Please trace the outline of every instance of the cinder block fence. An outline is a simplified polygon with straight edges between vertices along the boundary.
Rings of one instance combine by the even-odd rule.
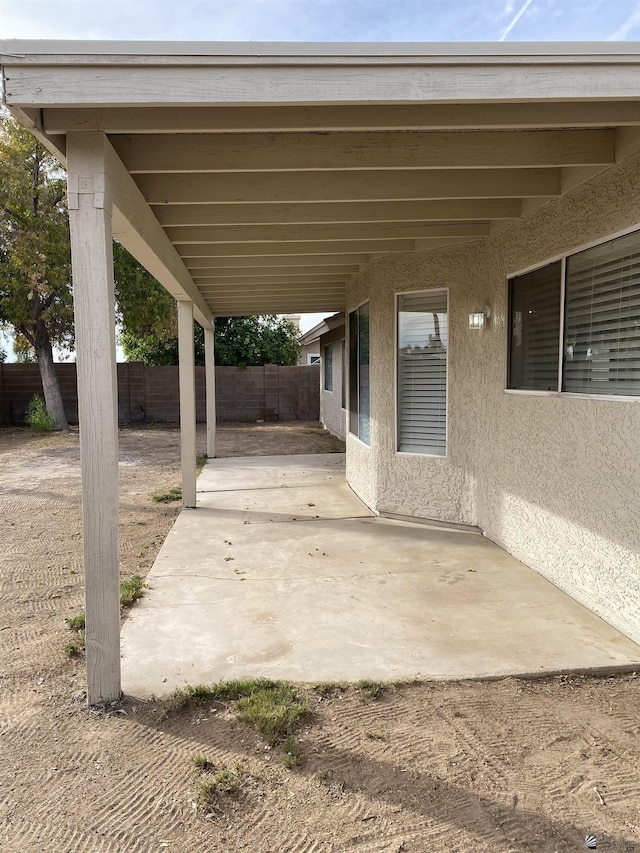
[[[216,396],[217,420],[223,422],[240,422],[300,420],[319,420],[319,365],[285,367],[268,365],[243,369],[232,367],[216,367]],[[178,366],[152,367],[139,363],[118,364],[118,388],[119,418],[121,422],[179,422]],[[0,423],[4,425],[22,425],[28,403],[34,394],[42,394],[38,364],[0,364]],[[76,364],[57,364],[56,369],[69,422],[78,422],[76,372]],[[205,421],[205,367],[196,367],[197,420]]]

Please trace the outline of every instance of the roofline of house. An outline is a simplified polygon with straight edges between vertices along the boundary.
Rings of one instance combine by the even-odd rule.
[[[309,345],[318,339],[327,332],[344,325],[345,319],[344,312],[339,312],[331,316],[325,318],[309,330],[298,337],[298,345],[305,346]]]
[[[179,57],[181,62],[217,57],[267,62],[288,57],[302,62],[306,59],[311,62],[319,60],[342,62],[346,59],[375,63],[392,60],[441,63],[445,61],[478,61],[489,64],[519,60],[549,62],[563,61],[574,63],[612,60],[618,62],[623,57],[640,58],[640,42],[386,42],[363,43],[341,42],[238,42],[106,40],[54,40],[9,39],[0,41],[0,60],[14,64],[22,62],[32,63],[36,57],[56,57],[55,63],[77,62],[78,56],[94,65],[109,62],[118,57],[124,61],[129,58],[139,64],[141,56],[167,62]]]

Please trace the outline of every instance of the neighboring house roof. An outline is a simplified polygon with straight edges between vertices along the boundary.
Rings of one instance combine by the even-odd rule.
[[[179,300],[193,300],[197,320],[208,327],[212,315],[344,311],[346,284],[378,255],[429,251],[480,240],[504,224],[567,192],[640,149],[640,44],[629,42],[579,43],[356,44],[9,41],[0,42],[0,55],[7,107],[64,161],[88,130],[103,132],[115,236]],[[80,190],[73,182],[87,174],[80,154],[72,170],[71,201]]]
[[[345,321],[345,316],[342,311],[330,317],[325,318],[319,323],[303,334],[298,337],[298,344],[301,346],[308,346],[318,341],[322,335],[339,327],[344,325]]]

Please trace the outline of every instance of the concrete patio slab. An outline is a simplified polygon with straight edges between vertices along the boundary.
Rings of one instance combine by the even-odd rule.
[[[122,630],[123,688],[128,694],[164,696],[178,686],[227,678],[264,676],[302,681],[423,678],[465,678],[640,666],[640,647],[477,533],[374,517],[344,483],[344,456],[265,457],[215,460],[207,464],[199,480],[198,510],[182,511],[162,548],[148,578],[150,590],[131,612]]]

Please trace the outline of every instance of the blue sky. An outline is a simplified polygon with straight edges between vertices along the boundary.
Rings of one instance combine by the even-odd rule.
[[[0,37],[7,38],[268,41],[540,41],[640,40],[640,0],[0,0]],[[313,326],[324,315],[306,315],[302,329]]]
[[[192,40],[335,41],[407,41],[640,40],[640,0],[181,0],[0,0],[0,32],[4,38],[160,39]]]

